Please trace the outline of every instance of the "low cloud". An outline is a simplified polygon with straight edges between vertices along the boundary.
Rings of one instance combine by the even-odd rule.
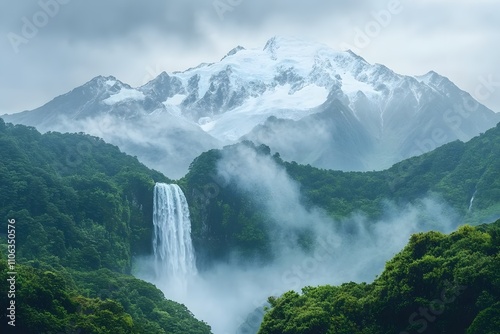
[[[218,141],[204,132],[198,127],[181,118],[166,112],[161,112],[147,117],[139,117],[131,119],[124,119],[110,115],[105,115],[77,120],[72,120],[61,118],[52,124],[50,129],[65,132],[84,132],[102,138],[107,142],[116,145],[124,152],[130,155],[135,156],[144,164],[163,173],[169,178],[176,179],[183,177],[187,172],[190,164],[201,153],[210,149],[220,147]]]
[[[383,219],[372,221],[359,211],[340,221],[335,221],[319,207],[304,207],[299,184],[289,177],[283,167],[276,164],[272,157],[257,155],[253,149],[239,145],[238,149],[226,151],[218,165],[219,175],[234,183],[243,191],[248,192],[258,199],[262,209],[272,217],[275,229],[284,232],[272,236],[276,257],[272,263],[264,266],[238,265],[234,263],[222,263],[192,278],[184,290],[169,284],[168,279],[154,277],[153,270],[143,267],[149,262],[142,259],[138,262],[142,264],[137,273],[138,277],[152,282],[162,289],[167,297],[183,303],[199,318],[210,324],[215,334],[255,333],[263,315],[262,307],[270,296],[277,296],[289,290],[299,290],[303,287],[324,284],[340,284],[344,282],[370,282],[382,272],[385,263],[404,247],[413,233],[430,230],[449,232],[457,227],[457,217],[446,204],[435,198],[429,197],[404,206],[398,206],[390,202],[385,203]],[[314,236],[313,248],[305,251],[286,231],[308,228]]]
[[[7,37],[8,32],[21,33],[23,16],[31,19],[41,8],[38,1],[9,1],[0,12],[0,34],[4,36],[0,41],[2,50],[0,68],[4,79],[0,85],[0,91],[8,93],[0,101],[0,114],[34,108],[88,80],[93,76],[111,74],[134,86],[140,85],[148,67],[160,66],[165,71],[183,70],[203,62],[217,61],[228,51],[237,45],[262,48],[266,40],[275,35],[302,35],[325,43],[336,49],[345,44],[353,44],[356,29],[364,29],[373,18],[373,13],[388,8],[389,1],[328,2],[316,0],[308,2],[299,1],[275,2],[240,0],[217,0],[227,5],[222,20],[211,0],[153,0],[145,2],[127,1],[81,1],[69,0],[27,45],[21,45],[19,54],[14,53]],[[496,42],[500,34],[499,23],[495,16],[499,9],[499,3],[492,0],[483,0],[479,3],[470,1],[410,2],[401,0],[404,11],[396,16],[367,47],[361,50],[361,55],[370,62],[383,63],[400,74],[423,74],[432,69],[447,76],[461,87],[472,93],[478,84],[477,77],[492,74],[498,80],[500,74],[496,65],[500,50]],[[497,93],[484,103],[496,111],[500,111],[500,97]],[[58,0],[39,0],[44,3]]]

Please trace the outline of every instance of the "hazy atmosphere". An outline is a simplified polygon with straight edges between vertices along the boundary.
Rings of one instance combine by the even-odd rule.
[[[500,1],[491,0],[269,1],[259,0],[29,0],[3,2],[0,13],[0,280],[0,333],[163,334],[398,334],[430,333],[495,334],[500,326],[500,45]]]
[[[318,207],[305,208],[298,184],[289,178],[285,170],[279,166],[269,157],[258,156],[254,151],[247,148],[239,148],[234,152],[225,154],[218,166],[218,177],[228,182],[234,182],[237,188],[258,198],[258,208],[271,217],[273,234],[272,243],[274,261],[265,265],[248,263],[243,264],[238,256],[227,264],[221,264],[180,284],[166,277],[155,277],[154,266],[150,258],[139,258],[136,262],[136,275],[155,284],[164,291],[167,297],[183,303],[200,319],[207,321],[217,334],[233,334],[256,333],[263,315],[262,309],[270,295],[277,297],[289,290],[299,291],[304,286],[314,286],[322,284],[340,284],[344,282],[370,282],[381,273],[385,263],[404,247],[411,234],[424,231],[435,230],[448,233],[456,229],[457,214],[439,198],[421,198],[411,205],[398,206],[388,201],[383,204],[383,218],[378,221],[372,221],[359,211],[344,219],[336,222]],[[298,236],[304,230],[311,232],[311,249],[302,250]],[[434,225],[429,217],[440,222]]]
[[[98,75],[112,75],[134,87],[141,85],[157,76],[162,71],[172,72],[196,66],[203,62],[216,62],[236,45],[252,48],[262,47],[273,35],[303,36],[326,44],[334,49],[343,50],[349,48],[371,63],[381,63],[402,74],[420,75],[433,70],[447,77],[494,111],[500,111],[500,97],[491,91],[500,84],[500,69],[498,65],[500,32],[500,4],[494,0],[466,1],[410,1],[400,0],[338,2],[334,1],[193,0],[101,1],[58,0],[55,7],[51,1],[9,1],[3,4],[0,14],[0,74],[0,114],[33,109],[85,82]],[[45,7],[50,15],[39,14]]]

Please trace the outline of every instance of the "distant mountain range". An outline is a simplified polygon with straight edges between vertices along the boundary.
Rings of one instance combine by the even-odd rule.
[[[407,76],[397,74],[381,64],[370,64],[351,51],[339,52],[319,43],[292,38],[272,37],[262,50],[248,50],[240,46],[233,49],[217,63],[203,64],[182,72],[163,73],[143,86],[134,88],[112,77],[98,77],[34,110],[2,116],[7,122],[18,123],[37,127],[41,131],[84,132],[101,137],[140,159],[146,164],[163,172],[170,177],[177,178],[185,174],[191,161],[202,152],[244,139],[267,145],[284,159],[323,168],[362,171],[386,168],[403,159],[426,152],[457,139],[466,141],[500,122],[500,116],[477,101],[446,78],[434,72],[421,76]]]

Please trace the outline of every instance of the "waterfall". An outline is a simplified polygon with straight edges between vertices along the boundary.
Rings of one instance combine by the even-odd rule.
[[[197,273],[194,250],[192,245],[191,236],[191,225],[188,205],[185,197],[178,185],[172,184],[157,183],[154,188],[153,223],[154,227],[153,244],[153,249],[155,264],[155,269],[157,278],[172,280],[185,285],[187,279]]]
[[[470,200],[470,202],[468,210],[470,212],[472,208],[473,202],[475,198],[477,191],[476,189]]]

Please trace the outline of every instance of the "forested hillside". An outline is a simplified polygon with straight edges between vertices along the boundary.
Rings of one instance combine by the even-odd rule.
[[[20,328],[27,333],[69,332],[90,333],[210,333],[210,327],[194,318],[185,306],[167,300],[153,285],[130,277],[133,256],[151,254],[153,187],[156,182],[172,182],[160,173],[147,168],[136,159],[95,137],[81,134],[39,133],[33,128],[0,122],[0,229],[7,231],[7,219],[16,219],[17,296],[30,306],[18,310]],[[261,184],[244,164],[255,160],[271,170],[256,172],[258,178],[275,177],[277,181],[290,180],[300,195],[300,202],[308,211],[319,207],[334,223],[358,212],[373,220],[383,216],[387,200],[396,205],[415,202],[427,196],[439,198],[447,203],[461,222],[476,224],[494,221],[500,213],[500,125],[467,143],[453,142],[427,154],[404,161],[385,171],[360,173],[324,170],[283,161],[277,153],[272,155],[268,147],[247,142],[204,153],[194,160],[187,175],[179,183],[187,197],[191,214],[193,240],[200,269],[208,268],[214,261],[227,260],[236,252],[242,261],[272,262],[277,219],[263,208],[274,196],[256,191]],[[448,237],[436,232],[415,235],[406,249],[387,264],[385,273],[372,284],[346,284],[341,287],[305,288],[304,295],[289,292],[280,298],[271,299],[272,310],[266,317],[262,333],[317,333],[317,327],[326,333],[379,333],[418,330],[419,318],[407,321],[417,303],[425,305],[434,300],[447,281],[470,287],[459,298],[465,298],[463,305],[472,305],[467,316],[458,306],[447,314],[463,319],[456,326],[470,326],[470,334],[476,328],[484,328],[483,320],[497,316],[498,284],[498,227],[497,223],[489,227],[472,228],[465,227]],[[299,230],[299,244],[306,252],[311,243],[307,230]],[[232,173],[251,183],[253,188],[244,187]],[[4,277],[8,271],[6,261],[1,261],[0,269]],[[7,287],[3,285],[0,300],[7,302]],[[2,238],[1,253],[7,254],[6,238]],[[390,314],[397,314],[397,322],[390,319]],[[291,217],[286,226],[301,217]],[[325,298],[334,304],[316,302]],[[306,224],[315,225],[314,218]]]
[[[493,224],[476,227],[464,226],[448,236],[437,232],[418,233],[412,236],[407,246],[391,260],[387,262],[384,272],[371,284],[346,283],[339,286],[304,287],[301,294],[291,291],[279,297],[270,297],[270,306],[258,334],[372,334],[393,333],[408,334],[412,333],[497,334],[500,326],[500,220]]]
[[[155,182],[169,180],[161,174],[147,168],[136,159],[120,152],[118,148],[89,135],[50,133],[42,135],[33,128],[17,125],[6,124],[0,119],[0,230],[6,234],[8,219],[15,219],[16,269],[18,273],[17,298],[23,306],[18,309],[18,329],[26,333],[210,333],[207,325],[196,320],[184,306],[165,300],[161,291],[151,285],[130,276],[132,255],[151,254],[153,187]],[[7,306],[7,286],[2,283],[0,301]],[[2,259],[7,255],[6,238],[2,237],[1,246]],[[7,265],[4,260],[0,263],[1,277],[6,277]],[[4,319],[7,311],[4,307],[2,312]]]
[[[206,261],[224,258],[232,249],[244,255],[264,259],[270,258],[270,251],[272,218],[263,211],[263,200],[247,191],[218,170],[224,158],[233,155],[243,146],[261,157],[272,159],[277,169],[283,169],[297,184],[302,195],[301,199],[306,208],[317,207],[324,209],[332,219],[342,219],[357,211],[372,219],[380,218],[384,213],[384,203],[389,202],[405,205],[427,196],[433,196],[446,202],[465,223],[475,224],[493,221],[500,217],[500,130],[498,126],[466,143],[455,141],[426,154],[400,162],[387,170],[376,172],[345,172],[319,169],[306,165],[283,161],[277,153],[272,156],[267,146],[256,146],[249,142],[228,146],[221,150],[211,150],[201,155],[191,164],[189,173],[181,181],[190,205],[192,217],[194,243],[200,253],[207,255]],[[236,174],[243,167],[236,165],[230,166]]]

